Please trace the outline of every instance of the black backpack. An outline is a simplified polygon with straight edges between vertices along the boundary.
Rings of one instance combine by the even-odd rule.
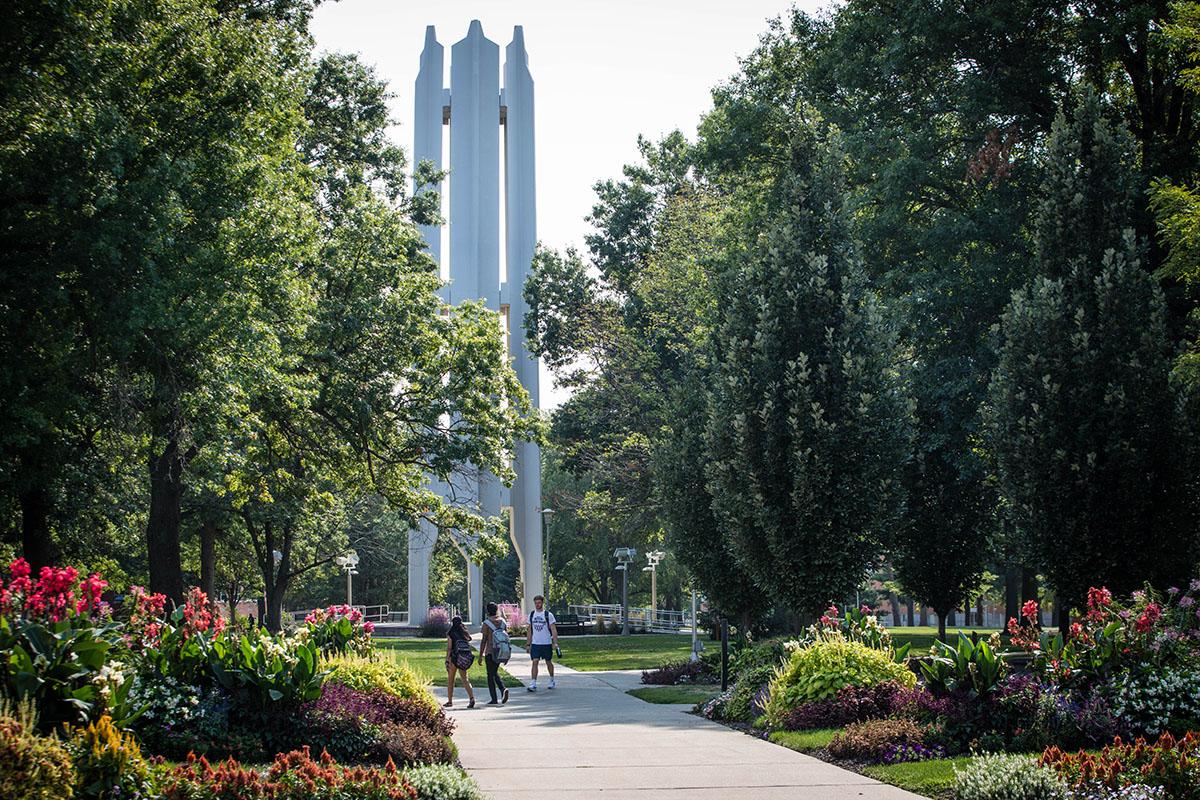
[[[474,662],[475,655],[469,641],[462,639],[456,639],[452,649],[452,660],[455,666],[460,669],[465,670],[469,669]]]

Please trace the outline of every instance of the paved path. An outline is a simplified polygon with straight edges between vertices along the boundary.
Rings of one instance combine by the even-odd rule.
[[[854,797],[869,800],[917,800],[918,796],[686,713],[690,706],[649,704],[623,693],[634,684],[634,672],[585,673],[557,667],[557,689],[550,692],[543,672],[536,695],[514,688],[508,706],[487,706],[486,681],[476,681],[478,708],[467,711],[461,690],[456,690],[453,716],[458,726],[454,735],[463,765],[492,800],[547,797],[569,800],[600,797],[604,800],[714,800],[739,797],[760,800],[842,800]],[[530,662],[523,652],[515,650],[507,671],[528,683]],[[484,674],[473,669],[473,679]]]

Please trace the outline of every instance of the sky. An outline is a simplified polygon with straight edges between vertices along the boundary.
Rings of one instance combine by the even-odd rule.
[[[637,160],[637,135],[657,138],[678,128],[691,138],[702,115],[711,107],[711,90],[738,72],[738,59],[752,52],[770,20],[790,8],[790,0],[403,0],[342,0],[318,6],[311,28],[320,50],[355,53],[387,82],[392,92],[393,138],[411,153],[414,85],[427,24],[436,26],[438,39],[446,49],[447,86],[451,45],[465,36],[471,19],[480,19],[485,35],[503,48],[512,38],[513,25],[522,25],[535,89],[538,237],[549,248],[581,247],[590,227],[585,221],[594,201],[593,183],[618,176],[623,165]],[[543,367],[540,406],[551,409],[566,397]],[[812,11],[826,4],[818,0],[798,0],[799,7]]]

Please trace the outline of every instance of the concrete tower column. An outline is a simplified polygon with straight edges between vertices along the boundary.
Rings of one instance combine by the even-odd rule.
[[[506,48],[504,71],[505,131],[505,167],[506,255],[511,351],[518,378],[529,393],[535,407],[539,406],[538,360],[529,353],[522,324],[526,310],[522,289],[530,271],[537,242],[533,80],[530,74],[522,27],[515,26],[512,41]],[[522,604],[526,612],[533,608],[532,597],[544,593],[544,578],[542,562],[543,540],[541,512],[541,461],[538,445],[521,441],[516,448],[514,463],[516,479],[512,488],[513,526],[514,545],[520,559],[524,590]]]
[[[421,161],[430,161],[437,169],[442,169],[443,157],[442,137],[444,96],[444,47],[437,41],[434,25],[426,27],[426,35],[414,92],[415,102],[413,159],[414,170]],[[419,226],[434,259],[441,263],[441,230],[439,226]],[[437,187],[426,187],[440,192],[443,187],[440,183]],[[414,182],[414,193],[419,189]]]
[[[437,528],[432,523],[422,520],[416,528],[408,530],[408,594],[409,626],[418,626],[425,622],[428,615],[429,603],[429,579],[432,556],[437,537]]]

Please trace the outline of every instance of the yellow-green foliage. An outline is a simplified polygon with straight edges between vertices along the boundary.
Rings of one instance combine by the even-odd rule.
[[[324,662],[323,669],[329,670],[328,681],[334,681],[359,691],[381,690],[396,696],[425,702],[437,709],[438,704],[429,688],[428,682],[406,664],[396,661],[394,657],[368,658],[352,655],[332,657]]]
[[[105,714],[99,720],[72,731],[69,746],[76,772],[76,796],[82,798],[107,798],[114,795],[126,798],[142,797],[148,793],[149,767],[133,734],[120,731]]]
[[[16,711],[0,704],[0,796],[6,800],[66,800],[72,797],[75,775],[69,754],[56,738],[37,735],[32,709],[28,704]]]
[[[845,686],[871,687],[891,680],[908,687],[916,686],[916,676],[902,664],[896,663],[887,651],[874,649],[857,642],[835,640],[819,641],[796,650],[771,683],[766,710],[769,722],[779,723],[785,713],[803,702],[833,698]]]

